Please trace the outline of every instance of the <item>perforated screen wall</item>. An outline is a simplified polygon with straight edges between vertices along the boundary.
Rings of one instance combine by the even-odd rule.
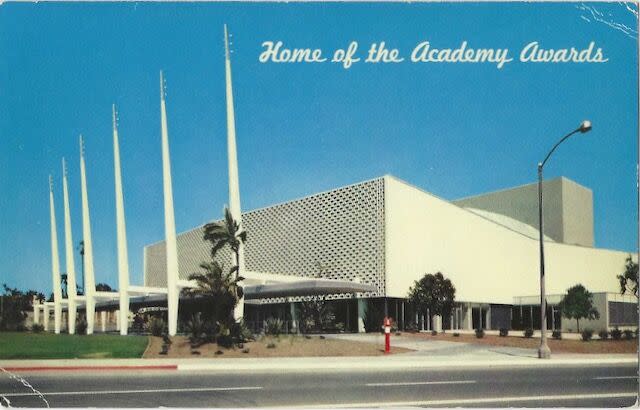
[[[375,285],[379,290],[362,296],[383,296],[385,287],[384,232],[384,178],[373,180],[341,188],[243,214],[243,223],[248,236],[245,251],[246,268],[251,271],[310,277],[352,280],[357,279],[362,283]],[[180,277],[186,279],[190,273],[199,271],[199,264],[210,259],[210,244],[202,240],[203,226],[179,235],[177,239]],[[145,286],[166,286],[166,266],[164,241],[145,247]],[[231,259],[230,249],[224,248],[215,258],[229,268]]]

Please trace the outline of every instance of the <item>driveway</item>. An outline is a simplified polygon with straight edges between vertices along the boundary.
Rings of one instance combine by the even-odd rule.
[[[534,349],[529,349],[480,345],[470,343],[442,341],[429,339],[422,339],[406,336],[397,336],[391,333],[391,349],[395,346],[414,350],[413,352],[403,353],[401,355],[442,356],[464,356],[477,357],[482,356],[483,358],[492,356],[501,357],[508,356],[531,357],[537,357],[537,351]],[[384,346],[384,335],[377,333],[367,333],[365,334],[328,334],[324,337],[376,344],[380,346]]]

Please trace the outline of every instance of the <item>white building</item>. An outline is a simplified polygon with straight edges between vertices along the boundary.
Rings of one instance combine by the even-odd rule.
[[[337,299],[338,317],[350,330],[357,330],[365,312],[364,299],[387,301],[389,315],[396,319],[400,327],[415,319],[405,301],[410,285],[427,273],[441,272],[454,283],[459,306],[446,318],[416,318],[421,328],[470,329],[482,326],[489,329],[539,327],[539,299],[524,297],[539,294],[539,248],[537,224],[537,185],[529,185],[451,202],[440,198],[391,176],[384,177],[340,188],[242,214],[242,223],[248,235],[245,247],[245,263],[248,271],[305,278],[337,279],[372,285],[376,290],[364,293],[337,293],[325,295],[325,299]],[[616,275],[622,273],[628,252],[593,248],[593,196],[590,190],[564,177],[545,182],[546,262],[547,294],[562,295],[571,286],[581,283],[595,295],[602,319],[584,325],[599,328],[637,324],[636,298],[618,296],[619,286]],[[291,319],[290,310],[281,304],[303,300],[305,294],[289,286],[280,286],[276,293],[248,286],[246,319],[262,318],[266,312]],[[199,264],[210,259],[210,244],[202,240],[203,226],[178,235],[179,278],[185,280],[190,273],[199,272]],[[165,242],[158,242],[144,248],[144,283],[150,287],[165,287],[166,269]],[[556,306],[560,298],[556,296],[549,299],[548,328],[575,329],[572,322],[561,319]],[[219,254],[220,262],[228,264],[231,258],[224,248]],[[621,316],[620,309],[635,312]]]

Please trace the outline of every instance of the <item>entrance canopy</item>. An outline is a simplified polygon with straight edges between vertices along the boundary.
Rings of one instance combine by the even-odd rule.
[[[249,285],[244,287],[244,297],[249,300],[267,298],[283,297],[308,296],[342,293],[370,292],[377,290],[375,286],[348,281],[323,279],[310,279],[292,282],[254,285]]]

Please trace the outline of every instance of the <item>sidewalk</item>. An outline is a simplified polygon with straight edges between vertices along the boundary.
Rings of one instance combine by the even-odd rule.
[[[349,370],[373,370],[377,371],[415,368],[455,368],[532,367],[573,365],[622,364],[637,364],[637,355],[577,355],[573,354],[555,355],[550,360],[541,360],[534,357],[511,356],[488,351],[482,354],[465,354],[452,356],[398,355],[371,357],[316,357],[294,358],[250,358],[244,359],[210,358],[160,359],[78,359],[56,360],[10,360],[0,361],[0,368],[12,372],[43,371],[118,371],[154,370],[159,371],[242,371],[278,371]]]

